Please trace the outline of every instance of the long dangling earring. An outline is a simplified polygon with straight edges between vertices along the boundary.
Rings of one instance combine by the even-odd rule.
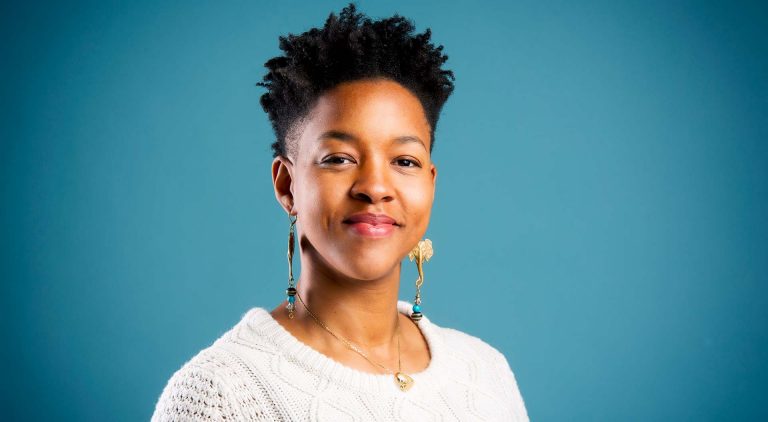
[[[293,268],[292,264],[294,252],[295,234],[295,225],[298,217],[291,218],[289,214],[290,225],[289,229],[288,250],[287,254],[289,275],[288,280],[288,287],[286,290],[288,304],[286,307],[290,319],[294,319],[295,303],[295,298],[297,291],[295,281],[293,275]]]
[[[432,241],[428,239],[426,239],[419,242],[411,251],[408,256],[410,260],[416,262],[419,277],[416,281],[416,293],[412,310],[411,319],[416,322],[420,321],[424,315],[421,312],[421,287],[424,281],[423,268],[423,263],[428,261],[433,255]]]

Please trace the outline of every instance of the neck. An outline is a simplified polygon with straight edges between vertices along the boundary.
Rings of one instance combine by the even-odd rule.
[[[390,344],[395,341],[399,319],[397,307],[400,273],[400,265],[379,279],[371,280],[360,280],[347,277],[332,271],[317,263],[313,259],[302,254],[302,271],[297,287],[299,293],[311,312],[333,332],[361,346],[374,347]],[[297,299],[296,306],[296,318],[306,326],[317,324]]]

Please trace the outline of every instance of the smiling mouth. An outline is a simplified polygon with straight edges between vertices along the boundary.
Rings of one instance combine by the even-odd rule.
[[[375,238],[388,237],[393,233],[395,228],[399,226],[395,220],[388,216],[383,214],[363,213],[358,214],[354,214],[342,222],[349,225],[353,232],[364,237],[371,237]]]

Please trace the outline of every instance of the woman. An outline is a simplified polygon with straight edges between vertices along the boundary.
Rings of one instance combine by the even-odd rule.
[[[447,57],[429,41],[430,33],[414,34],[412,24],[399,16],[372,22],[349,5],[337,16],[331,14],[324,27],[279,39],[284,55],[268,60],[262,102],[277,135],[272,172],[275,196],[289,217],[289,273],[285,301],[271,311],[252,308],[235,327],[193,358],[171,377],[159,400],[152,420],[528,420],[527,414],[513,374],[502,354],[477,338],[433,324],[422,312],[420,288],[424,267],[432,252],[429,240],[422,240],[429,222],[437,171],[430,158],[439,111],[453,90],[452,73],[441,68]],[[407,256],[417,264],[419,277],[414,305],[398,301],[401,261]],[[292,275],[294,239],[298,240],[302,271],[297,283]]]

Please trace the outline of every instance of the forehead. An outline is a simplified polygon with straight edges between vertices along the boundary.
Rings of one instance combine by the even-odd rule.
[[[306,149],[309,143],[317,143],[324,133],[331,131],[348,133],[362,142],[381,144],[390,140],[411,136],[423,140],[428,151],[430,139],[430,127],[420,101],[410,90],[391,80],[377,79],[348,82],[336,86],[322,95],[308,115],[299,141],[301,150]]]

